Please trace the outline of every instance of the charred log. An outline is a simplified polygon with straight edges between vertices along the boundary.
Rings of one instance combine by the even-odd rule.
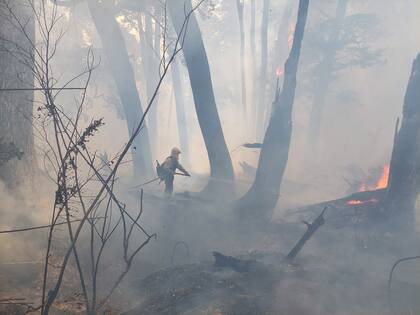
[[[248,272],[255,268],[256,264],[257,266],[257,261],[253,260],[245,260],[236,258],[231,256],[227,256],[222,254],[218,252],[213,252],[213,254],[215,261],[214,265],[217,267],[222,267],[229,268],[239,273]]]

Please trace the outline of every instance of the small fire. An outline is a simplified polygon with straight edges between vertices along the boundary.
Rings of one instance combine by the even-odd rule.
[[[346,204],[349,205],[359,205],[367,203],[374,203],[378,202],[378,199],[374,198],[372,198],[368,200],[360,200],[356,199],[347,201]]]
[[[288,38],[287,36],[287,41],[289,49],[291,49],[292,45],[293,45],[294,35],[295,29],[293,25],[291,25],[289,29]]]
[[[363,204],[364,202],[360,200],[351,200],[346,202],[348,203],[346,204],[351,205],[356,205]]]
[[[276,72],[276,76],[279,77],[283,75],[284,74],[284,70],[283,69],[279,67],[280,68],[277,68]]]
[[[380,178],[376,184],[376,189],[386,188],[388,186],[389,172],[390,168],[389,165],[385,165],[383,168],[382,174]]]
[[[381,176],[379,178],[376,182],[375,184],[371,185],[365,184],[367,183],[362,183],[359,188],[359,191],[366,191],[380,189],[386,188],[388,185],[389,173],[390,167],[389,165],[385,165],[382,170]]]

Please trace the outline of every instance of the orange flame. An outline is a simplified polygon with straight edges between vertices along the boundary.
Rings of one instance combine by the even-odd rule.
[[[346,204],[349,205],[359,205],[367,203],[374,203],[378,202],[378,199],[374,198],[367,200],[362,200],[364,201],[356,199],[347,201]]]
[[[360,200],[352,200],[345,202],[349,205],[356,205],[363,204],[364,202]]]
[[[390,167],[389,165],[385,165],[383,168],[383,171],[381,176],[377,182],[375,188],[377,189],[386,188],[388,185],[389,173]]]
[[[369,185],[365,183],[362,183],[359,188],[359,191],[366,191],[380,189],[386,188],[388,185],[389,173],[390,167],[389,165],[385,165],[382,170],[381,176],[380,177],[376,182],[374,185]]]

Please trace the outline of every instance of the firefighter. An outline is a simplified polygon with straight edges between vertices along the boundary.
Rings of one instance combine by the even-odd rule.
[[[179,162],[179,156],[181,152],[177,147],[174,147],[171,151],[171,152],[170,156],[166,158],[164,162],[161,164],[162,176],[165,183],[165,193],[169,195],[172,194],[173,190],[173,186],[174,176],[176,172],[177,169],[181,171],[185,176],[189,176],[190,178],[190,175]]]

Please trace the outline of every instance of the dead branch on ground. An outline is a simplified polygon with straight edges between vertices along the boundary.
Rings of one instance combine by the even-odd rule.
[[[290,261],[294,260],[295,258],[302,249],[305,244],[313,235],[318,229],[321,226],[325,223],[325,219],[323,216],[327,208],[326,206],[321,213],[313,222],[314,223],[309,223],[306,221],[302,221],[307,227],[307,229],[304,234],[299,240],[297,243],[288,254],[286,258],[289,262]]]

